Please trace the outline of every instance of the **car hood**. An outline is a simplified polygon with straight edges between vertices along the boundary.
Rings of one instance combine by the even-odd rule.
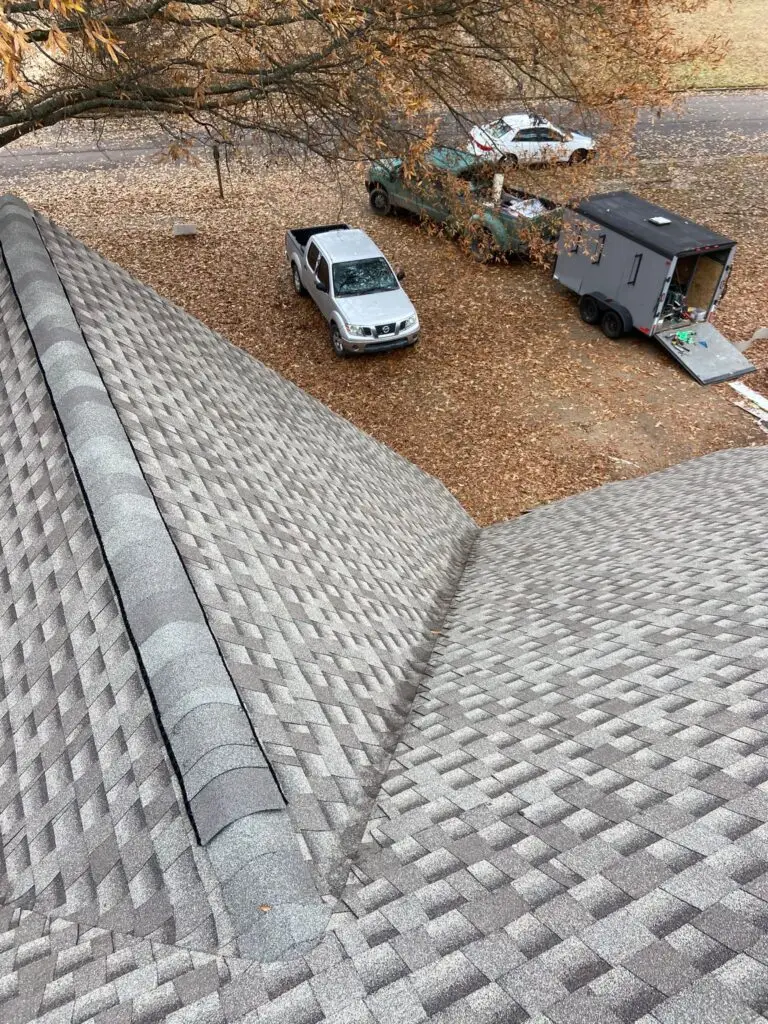
[[[366,178],[369,180],[383,174],[387,176],[397,172],[402,165],[402,160],[399,158],[382,158],[371,163],[366,170]]]
[[[347,323],[363,326],[372,326],[393,321],[399,321],[415,313],[415,309],[407,294],[399,287],[397,290],[373,293],[366,295],[343,298],[336,298],[336,305]]]
[[[574,132],[570,132],[570,141],[589,146],[594,146],[594,142],[593,138],[582,133]]]

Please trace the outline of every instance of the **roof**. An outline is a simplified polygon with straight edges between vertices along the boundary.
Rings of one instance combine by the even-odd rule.
[[[526,114],[515,114],[504,116],[502,119],[506,124],[513,128],[535,127],[542,126],[549,126],[551,122],[536,115]]]
[[[325,232],[321,235],[315,236],[315,240],[323,252],[333,261],[363,259],[382,257],[382,252],[369,236],[362,229],[350,228],[349,229]]]
[[[718,248],[733,247],[736,243],[725,236],[693,222],[665,208],[649,202],[627,191],[617,191],[590,196],[579,204],[578,211],[593,220],[667,257],[671,257],[694,253],[706,248]],[[664,217],[669,223],[660,225],[651,223],[651,217]]]
[[[730,451],[544,507],[516,521],[479,531],[439,484],[15,200],[0,205],[0,681],[0,949],[2,1020],[279,1024],[392,1024],[396,1021],[663,1024],[760,1020],[768,1001],[768,639],[763,597],[768,583],[764,530],[767,449]],[[243,714],[253,730],[236,745],[260,752],[286,804],[259,810],[243,800],[238,766],[213,776],[229,822],[210,839],[192,797],[194,769],[173,731],[174,683],[141,635],[172,636],[195,707],[224,750]],[[133,486],[144,497],[148,528],[164,527],[196,602],[164,608],[143,543],[123,517],[103,517]],[[146,573],[147,609],[139,619],[128,595]],[[209,694],[196,664],[206,664],[219,682]]]

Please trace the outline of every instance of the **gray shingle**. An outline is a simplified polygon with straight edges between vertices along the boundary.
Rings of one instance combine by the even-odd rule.
[[[0,660],[0,820],[7,898],[36,910],[0,906],[0,971],[12,1017],[71,1020],[94,1006],[98,1019],[221,1021],[359,1024],[414,1022],[617,1021],[749,1020],[766,1011],[766,908],[764,707],[768,694],[764,532],[765,452],[730,452],[545,507],[520,520],[478,532],[440,486],[40,218],[40,228],[142,473],[122,456],[97,379],[81,361],[76,329],[42,342],[69,416],[81,411],[71,439],[112,544],[113,565],[126,576],[126,608],[143,634],[174,601],[189,621],[168,621],[139,645],[144,667],[161,682],[160,714],[177,739],[189,793],[213,836],[205,852],[197,847],[98,543],[13,292],[0,265]],[[165,585],[162,536],[142,521],[160,513],[199,605]],[[253,772],[264,772],[269,757],[289,799],[290,814],[257,809]],[[141,527],[153,566],[134,574],[122,540]],[[216,788],[229,774],[242,798],[231,824]],[[223,661],[235,684],[215,678]],[[241,700],[265,749],[256,745]]]
[[[673,997],[655,1009],[654,1014],[662,1024],[722,1024],[725,1020],[730,1024],[752,1024],[762,1019],[751,1008],[737,999],[728,989],[721,985],[713,978],[702,978],[685,991]]]
[[[626,968],[665,995],[672,995],[698,978],[700,974],[683,954],[664,941],[660,941],[639,951],[625,962]]]

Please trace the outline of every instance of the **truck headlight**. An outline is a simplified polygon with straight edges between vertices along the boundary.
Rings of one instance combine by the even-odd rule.
[[[354,335],[363,336],[368,332],[368,328],[362,325],[349,324],[345,322],[345,325],[347,332]]]
[[[407,330],[414,327],[417,327],[419,322],[417,314],[413,314],[406,318],[403,322],[401,330]]]

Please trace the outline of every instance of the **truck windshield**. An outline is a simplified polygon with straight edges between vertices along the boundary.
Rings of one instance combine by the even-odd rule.
[[[364,260],[334,264],[333,269],[334,292],[337,297],[362,295],[375,292],[395,290],[399,287],[397,279],[385,259],[380,257]]]

